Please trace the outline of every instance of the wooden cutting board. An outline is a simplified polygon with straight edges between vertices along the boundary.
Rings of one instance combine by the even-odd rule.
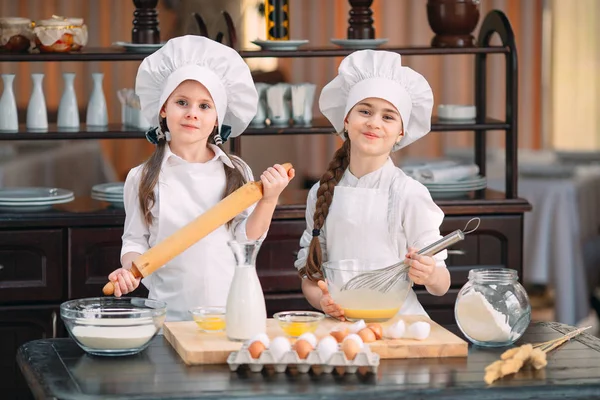
[[[379,340],[369,344],[372,351],[380,355],[381,359],[418,358],[460,357],[466,357],[468,352],[468,344],[460,338],[426,317],[422,316],[400,316],[381,325],[385,326],[401,318],[407,325],[416,321],[427,321],[431,326],[431,332],[429,337],[423,341],[405,339],[393,340],[389,339]],[[242,343],[229,341],[226,336],[225,332],[212,333],[208,334],[200,331],[194,321],[184,321],[180,322],[166,322],[163,327],[164,336],[174,348],[187,365],[208,364],[225,364],[230,353],[241,349]],[[345,324],[349,326],[352,323],[343,323],[327,317],[319,326],[315,334],[319,338],[327,334],[336,326]],[[285,335],[275,320],[267,319],[267,333],[270,338]]]

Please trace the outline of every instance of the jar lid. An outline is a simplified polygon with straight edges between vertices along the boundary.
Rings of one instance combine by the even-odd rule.
[[[4,27],[19,25],[31,25],[31,20],[27,18],[15,17],[7,17],[3,18],[0,18],[0,26],[6,26]]]
[[[83,18],[66,18],[54,16],[52,17],[54,18],[36,21],[36,26],[57,27],[61,27],[76,26],[78,27],[83,25]]]

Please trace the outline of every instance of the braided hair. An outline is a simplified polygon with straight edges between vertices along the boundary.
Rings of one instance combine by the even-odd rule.
[[[317,191],[317,198],[315,210],[313,218],[314,222],[313,229],[313,237],[310,243],[308,253],[307,262],[305,267],[299,271],[301,276],[305,275],[312,281],[322,280],[323,276],[321,267],[322,263],[322,253],[319,238],[320,232],[326,220],[333,197],[334,188],[340,181],[350,162],[350,151],[351,143],[347,137],[343,144],[336,152],[326,171],[320,179],[320,185]]]

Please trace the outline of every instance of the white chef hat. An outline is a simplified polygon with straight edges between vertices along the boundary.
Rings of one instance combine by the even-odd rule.
[[[139,97],[143,116],[154,126],[159,126],[159,113],[167,99],[180,83],[186,80],[195,80],[204,85],[212,96],[218,117],[218,131],[225,141],[230,132],[222,132],[221,128],[223,124],[231,127],[230,135],[235,138],[244,131],[257,112],[258,95],[248,66],[235,50],[205,37],[192,35],[172,38],[161,48],[144,59],[137,72],[135,91]]]
[[[410,144],[428,133],[431,127],[431,117],[433,105],[433,93],[427,81],[423,76],[411,69],[401,65],[401,56],[396,53],[378,50],[361,50],[353,53],[346,57],[340,64],[337,76],[323,88],[319,100],[319,106],[322,113],[332,124],[339,134],[344,130],[344,120],[351,109],[361,100],[372,97],[386,100],[395,106],[402,118],[404,130],[404,138],[392,148],[395,151]]]

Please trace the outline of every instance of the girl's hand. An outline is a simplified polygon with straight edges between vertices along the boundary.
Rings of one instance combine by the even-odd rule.
[[[280,164],[275,164],[274,166],[267,169],[260,177],[263,187],[263,200],[272,201],[276,201],[279,196],[288,184],[291,179],[295,176],[295,170],[290,168],[289,175],[286,171]]]
[[[320,280],[317,284],[322,291],[322,296],[320,301],[320,305],[323,312],[328,315],[335,318],[339,319],[341,321],[345,321],[344,312],[342,308],[337,304],[333,300],[329,293],[327,285],[324,281]]]
[[[119,268],[111,273],[107,278],[113,283],[114,287],[114,297],[120,297],[129,293],[135,290],[139,285],[141,278],[135,278],[128,269],[123,268]]]
[[[409,247],[408,252],[406,255],[406,262],[410,267],[408,274],[411,279],[415,284],[427,286],[432,283],[431,280],[434,274],[436,267],[436,261],[431,257],[417,254],[417,249]]]

